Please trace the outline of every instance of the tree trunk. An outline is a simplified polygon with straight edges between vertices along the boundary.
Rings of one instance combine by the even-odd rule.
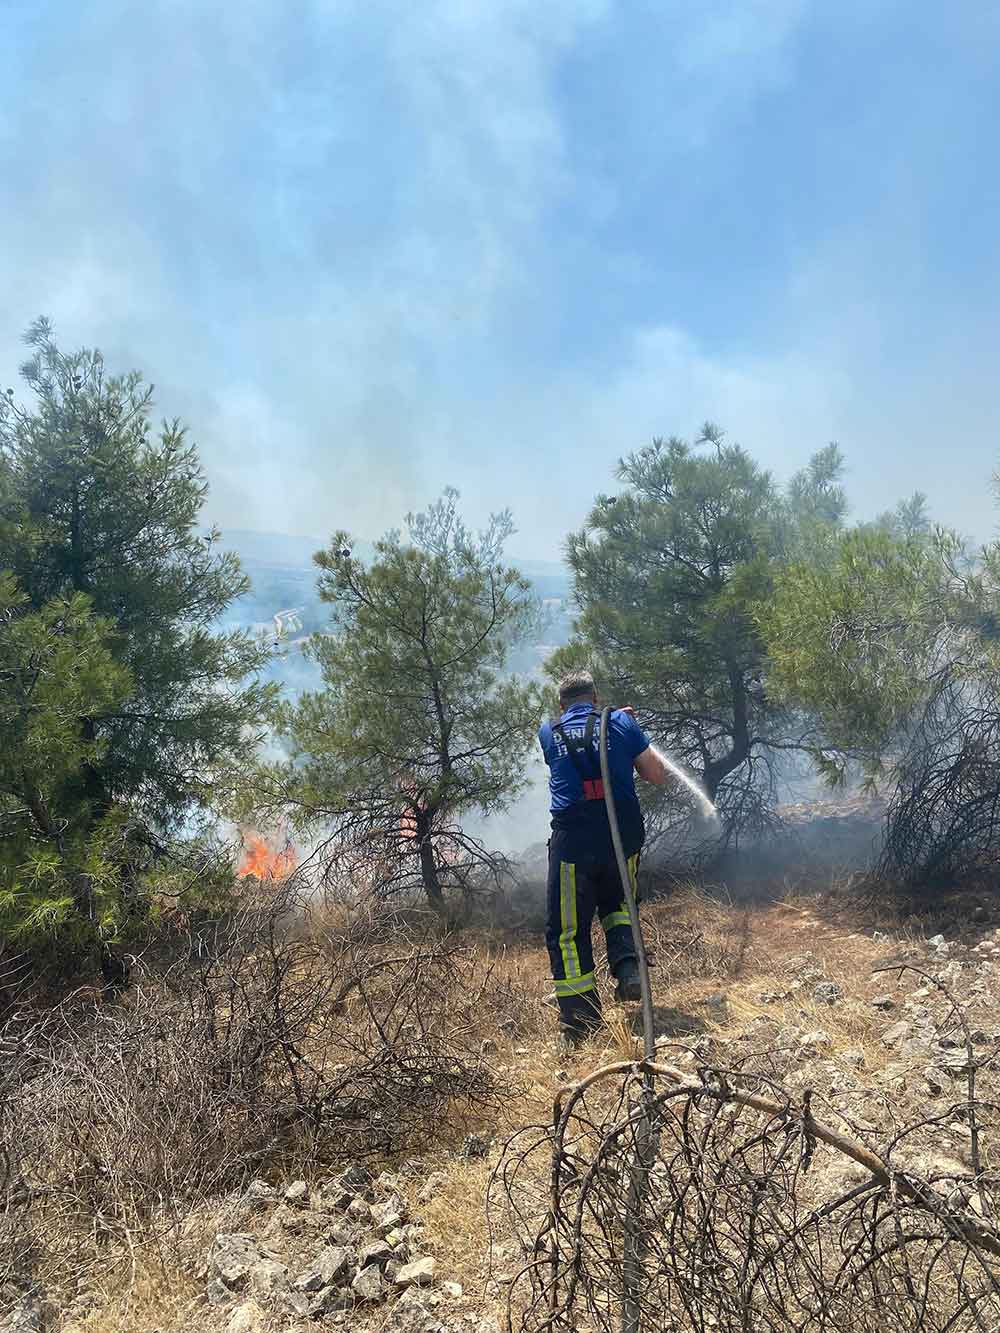
[[[434,811],[420,811],[416,817],[416,835],[418,844],[422,882],[426,896],[431,907],[441,915],[444,911],[444,900],[442,888],[434,855],[434,850],[431,832]]]
[[[714,803],[719,786],[726,776],[740,766],[748,758],[750,750],[750,740],[747,692],[741,671],[735,667],[730,667],[729,675],[731,690],[733,712],[732,745],[728,752],[719,758],[706,764],[702,777],[702,783],[710,800]]]

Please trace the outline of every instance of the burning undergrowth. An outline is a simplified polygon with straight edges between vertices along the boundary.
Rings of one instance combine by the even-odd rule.
[[[246,831],[243,835],[243,852],[237,868],[237,876],[250,877],[260,880],[283,880],[293,873],[299,865],[299,852],[290,841],[271,838],[253,831]]]

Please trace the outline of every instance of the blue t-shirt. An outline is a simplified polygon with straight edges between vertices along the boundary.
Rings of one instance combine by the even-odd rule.
[[[553,830],[567,833],[575,855],[604,859],[614,856],[604,800],[584,800],[583,775],[578,767],[581,758],[596,780],[600,778],[599,721],[594,727],[590,752],[574,760],[562,738],[555,733],[549,721],[542,724],[538,737],[550,774],[550,806]],[[626,854],[631,855],[641,847],[644,834],[642,816],[635,788],[634,760],[649,747],[649,740],[631,715],[616,710],[609,717],[608,760],[617,817]],[[570,707],[558,721],[570,736],[584,740],[588,718],[595,711],[590,703],[584,702]]]

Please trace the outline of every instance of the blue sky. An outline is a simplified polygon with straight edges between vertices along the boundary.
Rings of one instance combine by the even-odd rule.
[[[831,438],[845,449],[855,514],[866,517],[917,487],[929,493],[936,516],[981,539],[997,530],[989,477],[1000,464],[995,360],[1000,329],[1000,12],[991,6],[785,0],[546,0],[244,0],[239,6],[188,0],[7,1],[0,38],[0,374],[13,381],[23,327],[39,312],[52,317],[64,345],[97,344],[117,367],[138,365],[157,383],[159,410],[188,420],[211,479],[210,515],[221,524],[323,536],[342,525],[370,538],[454,483],[473,522],[508,504],[517,519],[516,554],[552,558],[598,491],[612,488],[614,460],[657,434],[690,435],[706,417],[719,422],[783,480]]]

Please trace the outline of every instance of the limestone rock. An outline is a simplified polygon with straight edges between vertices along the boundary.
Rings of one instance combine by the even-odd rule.
[[[234,1310],[226,1327],[228,1333],[263,1333],[265,1326],[265,1313],[256,1301],[251,1300],[242,1303]]]
[[[250,1269],[263,1258],[259,1243],[254,1236],[243,1233],[220,1234],[216,1236],[210,1259],[210,1269],[229,1290],[241,1290],[247,1283]]]
[[[425,1203],[433,1201],[443,1185],[447,1180],[447,1174],[442,1171],[435,1171],[428,1178],[418,1195],[419,1201]]]
[[[272,1297],[280,1293],[287,1284],[288,1268],[283,1264],[269,1258],[264,1258],[251,1267],[248,1275],[250,1287],[256,1296]]]
[[[244,1202],[254,1208],[266,1208],[272,1204],[276,1196],[274,1188],[265,1181],[260,1179],[254,1179],[248,1185],[244,1195]]]
[[[220,1278],[216,1277],[209,1281],[206,1290],[206,1299],[211,1306],[219,1306],[227,1303],[232,1299],[233,1293]]]
[[[309,1203],[309,1189],[307,1183],[303,1180],[299,1180],[292,1183],[284,1192],[284,1202],[293,1207],[307,1207]]]
[[[424,1300],[413,1290],[407,1290],[395,1306],[385,1327],[385,1333],[445,1333],[454,1325],[446,1325],[438,1321],[428,1308]],[[468,1333],[475,1333],[471,1324],[468,1328]]]
[[[926,1086],[931,1095],[936,1096],[942,1092],[946,1083],[947,1079],[946,1075],[939,1069],[933,1066],[927,1066],[923,1071],[923,1078]]]
[[[384,1239],[376,1239],[365,1245],[360,1252],[359,1262],[362,1269],[366,1268],[372,1265],[383,1267],[392,1256],[392,1248]]]
[[[346,1224],[335,1222],[324,1227],[323,1235],[328,1244],[332,1246],[347,1247],[353,1243],[356,1237],[353,1228]]]
[[[286,1306],[302,1317],[310,1319],[318,1319],[335,1311],[350,1308],[354,1305],[354,1297],[346,1288],[330,1285],[313,1292],[292,1290],[286,1298]]]
[[[416,1260],[402,1267],[395,1280],[397,1287],[424,1286],[432,1284],[435,1280],[437,1268],[437,1261],[432,1257],[428,1256]]]
[[[348,1247],[330,1246],[320,1252],[313,1267],[300,1275],[295,1281],[294,1285],[297,1290],[303,1292],[317,1292],[334,1284],[345,1281],[353,1265],[354,1257],[352,1252]]]
[[[0,1333],[42,1333],[46,1323],[46,1312],[42,1302],[35,1294],[24,1294],[13,1306],[4,1317],[0,1318]]]
[[[380,1268],[375,1264],[359,1271],[352,1284],[352,1290],[359,1301],[366,1303],[373,1303],[378,1301],[384,1296],[384,1283]]]
[[[372,1219],[378,1234],[384,1238],[389,1232],[397,1230],[404,1224],[406,1216],[406,1207],[404,1202],[397,1194],[382,1204],[373,1206],[371,1210]]]
[[[323,1286],[339,1282],[345,1279],[354,1261],[354,1256],[349,1248],[340,1246],[328,1246],[321,1251],[316,1262],[316,1267],[323,1280]]]

